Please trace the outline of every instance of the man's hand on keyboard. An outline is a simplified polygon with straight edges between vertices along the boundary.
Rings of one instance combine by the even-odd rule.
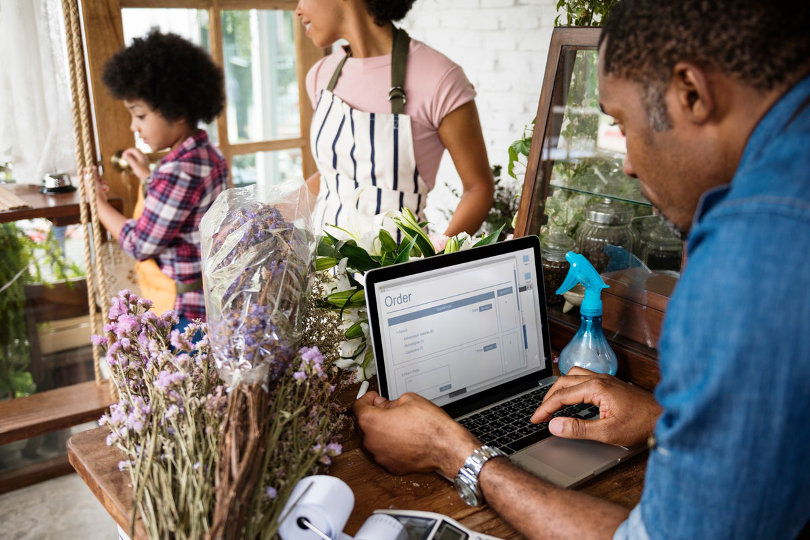
[[[662,410],[660,406],[649,392],[619,380],[612,376],[595,373],[575,366],[567,375],[559,378],[547,393],[540,407],[536,410],[531,419],[532,423],[549,422],[550,433],[562,437],[576,439],[589,439],[617,445],[630,446],[642,443],[652,434],[655,423]],[[560,417],[551,419],[553,413],[565,406],[580,403],[588,403],[599,407],[600,417],[596,420]]]

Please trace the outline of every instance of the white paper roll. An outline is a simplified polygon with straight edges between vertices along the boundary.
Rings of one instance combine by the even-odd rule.
[[[408,540],[408,534],[403,524],[395,518],[389,515],[381,514],[372,514],[364,523],[358,531],[354,540]]]
[[[350,487],[344,482],[336,477],[324,475],[313,475],[305,478],[298,482],[289,498],[281,515],[284,518],[279,528],[279,534],[283,540],[322,540],[317,534],[299,524],[299,519],[304,518],[330,538],[339,538],[353,508],[354,496]]]

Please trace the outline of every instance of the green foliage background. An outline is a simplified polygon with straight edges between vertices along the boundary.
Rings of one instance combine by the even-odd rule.
[[[14,223],[0,224],[0,311],[3,317],[0,326],[0,399],[21,397],[32,393],[37,389],[28,368],[30,361],[30,345],[28,341],[25,317],[25,284],[43,281],[43,269],[47,264],[57,281],[79,276],[83,273],[79,267],[66,259],[59,244],[49,230],[43,242],[39,243],[29,238],[21,228]]]

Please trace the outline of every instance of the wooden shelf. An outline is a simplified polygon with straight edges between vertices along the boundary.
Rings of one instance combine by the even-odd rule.
[[[79,206],[80,198],[78,192],[46,194],[41,193],[38,186],[26,184],[7,184],[2,186],[28,203],[28,207],[5,211],[0,211],[0,223],[6,223],[25,219],[44,218],[51,219],[57,225],[66,225],[79,222],[80,211]],[[121,211],[123,206],[121,197],[114,196],[109,199],[114,208]]]
[[[0,445],[71,427],[85,422],[97,420],[106,409],[115,401],[111,393],[110,383],[106,381],[98,386],[94,381],[90,381],[33,394],[26,397],[0,401]]]
[[[74,472],[67,455],[61,455],[18,468],[0,472],[0,495],[18,489],[54,478],[66,475]]]

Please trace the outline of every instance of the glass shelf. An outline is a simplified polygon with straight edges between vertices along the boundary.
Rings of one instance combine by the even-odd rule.
[[[651,203],[638,191],[629,194],[625,193],[617,193],[608,188],[616,186],[607,186],[607,189],[602,190],[594,189],[583,189],[560,184],[552,181],[549,188],[563,190],[567,192],[595,196],[647,207],[652,207]],[[551,196],[553,193],[549,193]]]
[[[603,295],[603,327],[615,350],[620,350],[627,366],[631,362],[653,367],[657,351],[653,348],[662,321],[668,292],[656,296],[651,293],[662,280],[673,278],[682,265],[680,240],[671,234],[662,220],[654,215],[651,204],[641,192],[639,180],[626,175],[623,170],[626,153],[625,137],[612,118],[601,112],[598,93],[598,49],[600,28],[556,28],[553,33],[546,73],[538,105],[535,128],[514,235],[561,233],[581,244],[580,227],[593,215],[600,215],[594,204],[603,199],[617,200],[617,213],[631,212],[632,240],[619,247],[630,253],[646,267],[630,265],[612,268],[602,276],[612,286]],[[556,330],[552,334],[552,346],[563,348],[578,327],[579,319],[576,308],[566,314],[551,305],[547,315]]]

